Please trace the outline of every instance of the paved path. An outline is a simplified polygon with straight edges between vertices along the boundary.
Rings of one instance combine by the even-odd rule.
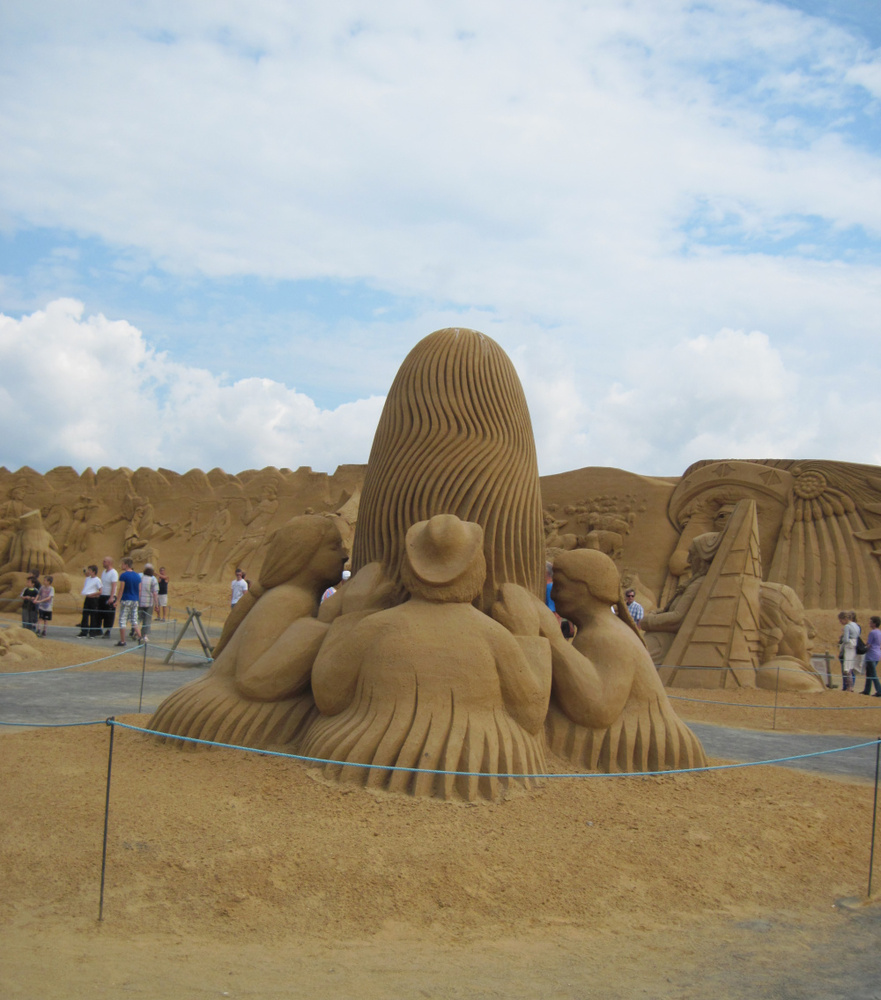
[[[75,670],[16,675],[0,674],[0,733],[13,731],[9,724],[55,724],[101,720],[111,716],[136,713],[141,699],[141,671],[129,668],[123,671],[91,671],[85,668]],[[788,733],[727,728],[690,722],[709,756],[735,761],[770,760],[867,743],[867,738]],[[866,746],[859,749],[789,762],[784,765],[817,773],[874,781],[876,750],[874,746]],[[142,712],[152,712],[173,690],[205,674],[208,668],[201,666],[148,670],[144,676]]]
[[[99,720],[114,716],[138,712],[141,693],[141,670],[109,671],[90,671],[84,668],[77,670],[18,675],[0,674],[0,731],[10,731],[9,723],[34,724],[58,724]],[[144,677],[142,712],[151,712],[173,691],[207,672],[207,666],[146,671]]]
[[[735,761],[754,761],[775,759],[840,748],[868,742],[871,737],[833,736],[814,734],[796,734],[773,731],[758,731],[721,727],[690,722],[689,726],[700,739],[708,756]],[[827,775],[844,776],[874,781],[876,756],[876,746],[867,746],[860,749],[839,753],[832,753],[780,765]]]

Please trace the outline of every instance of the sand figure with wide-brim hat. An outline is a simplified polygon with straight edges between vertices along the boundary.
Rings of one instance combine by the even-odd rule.
[[[321,715],[312,722],[301,746],[304,755],[365,766],[327,765],[327,773],[369,786],[443,798],[494,799],[513,784],[530,785],[533,779],[497,776],[535,774],[545,770],[541,731],[551,690],[550,646],[541,636],[517,637],[471,605],[483,586],[486,570],[482,527],[447,513],[413,525],[406,533],[402,579],[411,597],[406,603],[365,617],[343,615],[335,620],[311,671],[313,694]],[[420,769],[419,773],[389,770],[394,767]],[[458,776],[434,772],[470,772]]]
[[[213,667],[205,677],[176,691],[161,704],[148,727],[161,732],[219,742],[258,747],[291,745],[315,708],[309,688],[311,666],[330,626],[317,620],[321,593],[340,580],[347,556],[337,528],[330,519],[313,515],[297,516],[271,535],[268,553],[257,585],[245,595],[226,624]]]

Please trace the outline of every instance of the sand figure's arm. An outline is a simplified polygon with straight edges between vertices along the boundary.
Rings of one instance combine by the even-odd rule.
[[[316,659],[312,672],[312,689],[317,707],[325,715],[334,715],[344,710],[354,699],[361,666],[366,637],[358,626],[364,619],[363,613],[358,613],[350,617],[346,616],[337,619],[331,627]]]
[[[506,628],[510,637],[493,630],[494,650],[501,689],[506,708],[511,716],[530,733],[537,733],[547,713],[552,678],[550,648],[547,639],[539,634],[540,624],[537,606],[544,606],[520,585],[508,583],[500,589],[499,598],[492,610],[493,618]]]
[[[686,616],[699,590],[704,577],[702,576],[691,581],[669,611],[663,611],[647,612],[638,624],[640,628],[647,631],[677,632]]]
[[[239,660],[236,671],[236,686],[243,695],[254,700],[271,701],[284,699],[300,693],[308,687],[312,668],[322,644],[328,633],[328,626],[312,618],[306,617],[293,621],[265,651],[243,663],[249,648],[243,643],[238,654]],[[242,629],[248,629],[245,622]]]
[[[612,724],[623,709],[632,686],[633,674],[632,664],[628,666],[626,646],[622,643],[621,662],[603,668],[574,648],[563,636],[555,616],[538,598],[516,585],[505,584],[500,593],[500,600],[493,610],[493,616],[510,630],[523,631],[535,628],[550,644],[552,657],[553,687],[559,705],[573,722],[591,728],[606,728]]]

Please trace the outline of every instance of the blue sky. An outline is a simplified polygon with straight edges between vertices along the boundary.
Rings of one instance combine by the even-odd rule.
[[[876,407],[881,277],[881,6],[873,2],[606,0],[592,2],[378,3],[95,2],[72,5],[37,0],[0,9],[0,464],[48,469],[54,465],[245,469],[269,464],[331,471],[340,462],[365,462],[385,391],[413,343],[443,325],[474,326],[498,340],[515,362],[530,404],[542,473],[606,464],[648,474],[675,475],[699,457],[817,457],[881,463]]]

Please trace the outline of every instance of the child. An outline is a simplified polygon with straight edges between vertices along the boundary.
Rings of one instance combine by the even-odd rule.
[[[38,620],[36,634],[43,637],[47,637],[47,624],[52,618],[54,597],[53,576],[47,576],[44,583],[39,589],[38,593],[34,601],[37,610]],[[42,633],[40,630],[40,623],[42,623]]]
[[[30,574],[27,578],[27,582],[26,586],[21,593],[22,603],[21,613],[22,627],[28,630],[36,632],[37,628],[36,626],[38,613],[35,603],[35,599],[39,592],[39,577],[35,574]]]

